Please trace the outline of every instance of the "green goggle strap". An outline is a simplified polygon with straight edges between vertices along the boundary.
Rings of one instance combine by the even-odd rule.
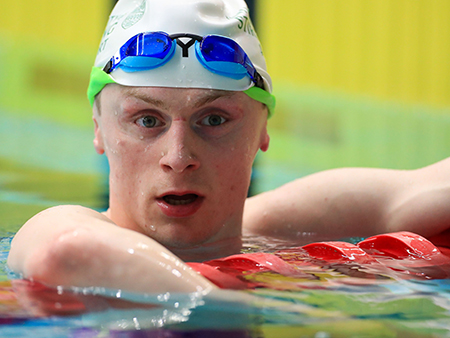
[[[90,81],[87,93],[88,99],[92,107],[96,96],[107,84],[116,83],[112,78],[99,67],[93,67],[91,72]],[[276,99],[273,95],[262,89],[257,87],[252,87],[249,89],[244,91],[249,97],[260,102],[264,104],[268,107],[269,117],[273,115],[276,103]]]
[[[90,76],[90,81],[87,92],[88,99],[91,105],[92,106],[93,106],[96,95],[108,84],[112,83],[116,83],[111,77],[100,68],[98,67],[93,67]]]

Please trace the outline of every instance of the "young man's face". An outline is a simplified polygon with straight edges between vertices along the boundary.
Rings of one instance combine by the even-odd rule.
[[[267,112],[261,103],[250,99],[245,93],[198,89],[154,88],[146,87],[127,87],[116,85],[107,85],[100,96],[101,111],[94,114],[96,128],[94,144],[99,153],[106,152],[110,165],[110,204],[109,217],[120,226],[144,233],[170,248],[185,248],[240,236],[243,207],[249,185],[252,164],[258,149],[266,150],[269,142],[266,127]]]

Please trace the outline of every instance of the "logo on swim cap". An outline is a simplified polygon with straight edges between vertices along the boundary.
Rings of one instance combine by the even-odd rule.
[[[143,17],[145,13],[147,0],[143,0],[140,6],[138,7],[127,16],[122,23],[122,28],[126,30],[127,29],[133,26],[140,21]]]
[[[256,37],[257,37],[257,35],[251,20],[250,18],[249,11],[247,8],[243,8],[239,10],[239,11],[235,16],[231,17],[229,17],[230,20],[235,19],[239,21],[238,28],[243,30],[247,33]]]

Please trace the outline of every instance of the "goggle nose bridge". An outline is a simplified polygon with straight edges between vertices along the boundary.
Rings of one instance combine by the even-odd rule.
[[[189,48],[193,46],[194,45],[196,41],[201,42],[203,38],[201,36],[193,34],[185,33],[181,33],[177,34],[173,34],[168,36],[173,40],[176,40],[178,47],[179,45],[182,49],[182,57],[186,58],[189,57]],[[183,38],[190,38],[189,42],[185,43],[180,39]]]

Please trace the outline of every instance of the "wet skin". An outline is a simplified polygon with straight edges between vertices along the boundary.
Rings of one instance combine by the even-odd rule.
[[[94,109],[95,135],[94,144],[98,153],[106,153],[110,166],[110,209],[105,214],[118,225],[147,235],[174,251],[200,246],[213,246],[217,243],[231,243],[240,241],[243,207],[249,185],[252,165],[258,149],[267,150],[269,141],[266,129],[267,113],[262,104],[251,99],[245,93],[198,89],[131,87],[107,85],[99,97],[101,109]]]

